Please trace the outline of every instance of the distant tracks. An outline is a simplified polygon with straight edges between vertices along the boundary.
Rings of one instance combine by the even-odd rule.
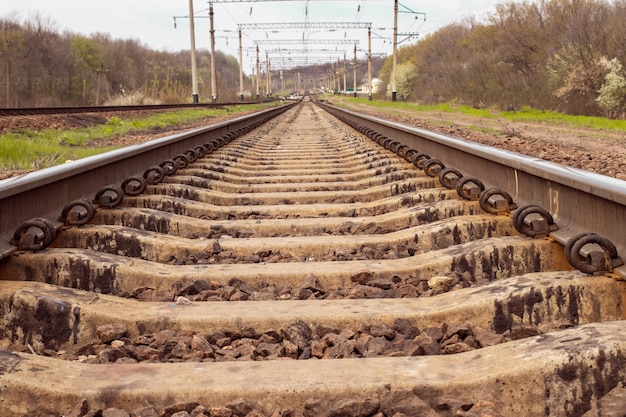
[[[169,110],[197,108],[221,108],[226,106],[248,104],[247,102],[233,102],[231,103],[207,103],[185,104],[170,104],[148,105],[133,105],[111,106],[82,106],[60,107],[44,107],[22,108],[0,108],[0,117],[5,116],[24,116],[41,115],[64,114],[115,112],[140,111]]]

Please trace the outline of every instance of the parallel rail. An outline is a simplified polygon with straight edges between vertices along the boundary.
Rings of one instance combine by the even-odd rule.
[[[62,114],[94,113],[113,112],[140,111],[173,110],[195,108],[208,108],[213,109],[228,106],[257,103],[258,101],[241,101],[237,102],[203,103],[168,104],[146,105],[130,105],[108,106],[77,106],[55,107],[8,108],[0,108],[0,117],[11,116],[57,115]]]

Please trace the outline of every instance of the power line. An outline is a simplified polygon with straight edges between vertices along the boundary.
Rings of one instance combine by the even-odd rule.
[[[276,2],[297,1],[302,1],[300,0],[209,0],[209,3],[248,3],[271,2]],[[331,1],[336,2],[340,1],[349,2],[355,0],[305,0],[305,4],[311,1],[323,1],[327,2]],[[371,1],[388,1],[386,0],[368,0]]]
[[[284,44],[288,45],[301,44],[318,44],[322,45],[335,44],[339,44],[343,45],[347,44],[351,45],[358,44],[360,40],[354,39],[349,40],[347,39],[334,40],[330,39],[304,39],[306,40],[298,39],[262,39],[260,40],[255,40],[254,43],[258,45],[267,44]]]
[[[277,29],[281,30],[298,29],[343,29],[356,28],[367,29],[371,28],[371,22],[364,23],[354,22],[282,22],[278,23],[265,23],[237,24],[238,28],[244,30],[260,30]]]

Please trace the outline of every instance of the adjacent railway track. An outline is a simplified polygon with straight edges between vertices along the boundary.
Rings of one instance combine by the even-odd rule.
[[[612,415],[626,406],[626,338],[623,334],[625,289],[623,264],[626,188],[623,182],[314,103],[297,103],[6,181],[0,185],[2,263],[0,267],[0,408],[6,416],[42,415],[167,416],[434,416],[529,415],[570,416]]]
[[[50,115],[70,114],[91,113],[106,113],[136,111],[170,111],[179,109],[194,108],[220,108],[226,106],[246,104],[250,104],[250,102],[243,102],[206,103],[168,104],[146,105],[131,105],[109,106],[81,106],[59,107],[43,107],[21,108],[0,108],[0,117],[19,116]]]

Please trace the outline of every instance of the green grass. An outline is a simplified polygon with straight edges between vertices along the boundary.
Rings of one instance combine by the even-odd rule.
[[[114,148],[84,148],[80,146],[81,138],[74,131],[67,135],[57,131],[48,130],[40,132],[25,131],[0,135],[0,170],[22,170],[39,169],[59,164],[71,159],[78,159],[104,152]]]
[[[534,109],[526,106],[517,111],[494,111],[490,109],[477,109],[470,106],[460,105],[453,103],[441,103],[434,105],[423,105],[415,103],[383,101],[370,101],[366,98],[359,98],[329,95],[325,95],[323,98],[340,107],[345,107],[349,104],[367,105],[374,108],[390,112],[404,112],[409,111],[417,113],[422,112],[458,113],[469,116],[492,119],[503,119],[518,122],[522,121],[529,122],[535,122],[569,126],[576,128],[583,128],[610,131],[626,131],[626,120],[617,120],[599,117],[569,115],[555,112]]]
[[[520,111],[501,113],[505,117],[513,121],[535,121],[558,124],[565,124],[573,127],[615,131],[626,130],[626,120],[619,120],[600,117],[568,115],[550,111],[543,111],[524,106]]]
[[[49,129],[38,131],[25,129],[0,135],[0,172],[10,170],[26,170],[39,169],[60,164],[68,160],[75,160],[112,150],[119,147],[101,147],[92,145],[94,141],[112,139],[126,135],[139,133],[157,128],[168,128],[205,118],[218,117],[248,110],[258,111],[278,105],[279,102],[230,106],[219,109],[193,109],[157,114],[139,118],[124,120],[114,116],[104,124],[85,128],[64,130],[54,129]]]

